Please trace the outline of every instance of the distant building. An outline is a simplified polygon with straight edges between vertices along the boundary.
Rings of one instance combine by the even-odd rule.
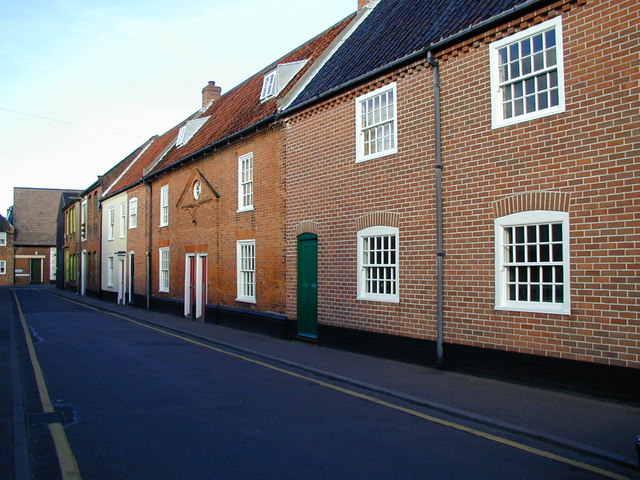
[[[14,187],[14,201],[12,213],[13,226],[15,230],[13,284],[18,285],[41,284],[55,283],[57,271],[57,234],[58,216],[63,204],[63,193],[79,195],[80,191],[56,189]]]
[[[10,285],[13,284],[13,273],[14,265],[13,248],[14,229],[10,222],[1,215],[0,216],[0,286]]]

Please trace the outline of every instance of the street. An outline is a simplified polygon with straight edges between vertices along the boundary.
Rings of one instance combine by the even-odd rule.
[[[39,289],[0,289],[0,316],[3,353],[7,343],[8,322],[12,322],[19,362],[33,479],[60,479],[61,451],[42,426],[57,421],[63,422],[71,459],[77,463],[77,478],[92,479],[318,479],[556,479],[621,478],[539,454],[533,447],[530,451],[455,426],[448,420],[437,423],[419,409],[364,392],[286,366],[273,364],[193,339],[75,303]],[[20,324],[26,322],[45,385],[40,386],[29,369],[28,342]],[[57,413],[42,421],[42,387],[46,390]],[[9,458],[4,447],[0,461],[12,471],[19,469],[20,461]],[[1,411],[3,418],[11,414],[5,405]]]

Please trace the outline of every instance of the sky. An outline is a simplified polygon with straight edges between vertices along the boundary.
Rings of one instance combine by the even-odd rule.
[[[357,0],[325,0],[318,2],[295,0],[183,0],[179,2],[164,0],[20,0],[0,0],[0,214],[6,216],[7,209],[13,202],[13,187],[57,188],[85,190],[101,175],[154,135],[164,133],[201,107],[201,91],[211,79],[224,93],[303,43],[332,26],[357,9]]]

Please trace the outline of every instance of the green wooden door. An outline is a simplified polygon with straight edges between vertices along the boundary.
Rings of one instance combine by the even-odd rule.
[[[318,333],[317,318],[317,275],[318,267],[317,236],[314,234],[306,233],[298,236],[297,247],[297,332],[298,336],[309,338],[317,338]]]

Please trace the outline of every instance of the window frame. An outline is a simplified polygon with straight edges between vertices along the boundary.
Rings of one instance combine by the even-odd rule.
[[[357,232],[357,300],[363,300],[393,303],[399,303],[400,299],[399,295],[400,291],[400,237],[398,227],[380,226],[373,226],[361,230]],[[395,262],[389,263],[371,264],[370,266],[365,260],[365,243],[367,239],[379,237],[388,237],[391,236],[395,237]],[[394,268],[395,277],[392,281],[395,288],[395,293],[373,293],[368,291],[367,286],[367,272],[372,268]]]
[[[7,264],[6,260],[0,260],[0,275],[6,275],[6,264]]]
[[[160,221],[159,226],[164,227],[169,225],[169,185],[167,184],[161,187],[160,192]]]
[[[86,242],[87,238],[87,216],[88,211],[87,200],[88,199],[84,198],[81,203],[81,240]]]
[[[113,281],[114,275],[114,259],[113,255],[108,257],[107,276],[107,287],[112,287],[114,286]],[[73,275],[73,270],[71,270],[70,273],[71,278]],[[73,260],[71,260],[71,263],[73,263]],[[73,269],[73,265],[70,267]],[[71,259],[73,256],[72,254]]]
[[[255,239],[248,240],[237,240],[237,301],[247,303],[256,303],[256,249]],[[252,262],[249,266],[244,262],[243,251],[245,247],[251,247],[252,257],[247,257]]]
[[[495,254],[495,309],[502,311],[530,312],[569,315],[571,311],[570,258],[570,239],[569,216],[567,212],[541,210],[532,210],[507,215],[494,220]],[[536,226],[548,224],[562,224],[562,260],[555,262],[551,260],[546,262],[541,260],[535,261],[520,261],[508,262],[505,253],[505,227]],[[543,292],[539,293],[541,301],[509,300],[507,292],[508,284],[507,271],[508,265],[515,266],[520,265],[524,266],[544,268],[562,266],[562,302],[544,302],[542,298]],[[523,245],[525,249],[542,244],[549,244],[549,250],[554,245],[551,237],[548,242],[528,242],[526,238],[521,242],[514,243],[514,245]],[[542,288],[545,283],[541,277],[538,281],[532,282],[529,273],[527,281],[516,281],[515,285],[536,283]],[[557,285],[554,280],[549,285]],[[536,247],[538,253],[540,248]]]
[[[112,205],[108,207],[108,215],[107,217],[108,221],[107,236],[107,240],[110,241],[114,240],[115,234],[115,207],[116,206]]]
[[[0,247],[3,246],[7,246],[8,237],[7,232],[0,232]]]
[[[490,54],[491,108],[492,112],[492,129],[500,128],[505,126],[512,125],[564,112],[566,108],[565,103],[565,94],[563,40],[562,18],[560,16],[533,26],[489,44]],[[552,29],[555,30],[555,49],[556,63],[555,68],[546,67],[515,77],[521,80],[500,82],[500,63],[499,50]],[[509,118],[504,118],[503,103],[503,86],[507,84],[512,85],[526,79],[536,79],[543,72],[550,72],[554,70],[557,72],[558,92],[558,105],[551,106],[531,112],[513,116]],[[536,87],[535,92],[537,97],[540,91]]]
[[[169,247],[159,247],[159,278],[158,291],[161,292],[168,293],[170,290],[170,251]]]
[[[119,234],[119,238],[121,239],[125,238],[127,227],[126,229],[127,223],[126,206],[126,202],[121,202],[119,206],[120,207],[120,211]]]
[[[397,85],[395,81],[389,84],[360,96],[356,98],[355,126],[356,134],[356,162],[362,162],[398,153],[398,137],[397,133],[398,115],[398,106]],[[393,105],[392,103],[393,112],[392,119],[385,122],[379,122],[374,125],[365,127],[362,125],[363,107],[368,101],[386,94],[391,91],[393,95]],[[392,129],[391,134],[393,141],[393,145],[389,148],[377,151],[374,153],[364,154],[365,132],[389,123],[391,123]]]
[[[262,88],[261,87],[260,100],[261,102],[265,101],[276,96],[277,86],[277,68],[274,69],[265,74],[264,73]]]
[[[254,154],[251,152],[238,157],[238,212],[250,211],[254,209]],[[246,169],[246,170],[250,171],[250,180],[246,181],[244,175],[245,171],[244,166],[246,162],[250,162],[250,168]],[[245,186],[251,191],[247,193]]]
[[[137,197],[134,197],[129,200],[129,219],[128,228],[133,229],[137,228],[138,201]]]

